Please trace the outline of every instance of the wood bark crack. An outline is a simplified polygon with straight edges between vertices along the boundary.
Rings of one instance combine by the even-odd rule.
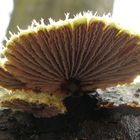
[[[93,96],[93,97],[86,95],[87,96],[82,96],[78,98],[76,97],[71,97],[64,101],[69,111],[65,114],[50,118],[36,118],[29,114],[23,112],[13,111],[9,109],[4,109],[0,111],[0,140],[57,140],[112,140],[140,140],[140,110],[137,108],[135,108],[125,105],[109,108],[98,108],[97,104],[98,100]]]

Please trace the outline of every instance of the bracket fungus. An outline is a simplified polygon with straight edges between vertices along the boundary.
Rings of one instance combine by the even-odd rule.
[[[0,100],[1,106],[31,112],[40,116],[45,116],[49,117],[66,111],[65,107],[62,102],[65,97],[79,93],[87,93],[88,91],[92,92],[98,88],[104,88],[132,82],[135,77],[140,73],[140,35],[136,34],[124,29],[112,21],[110,17],[105,16],[101,17],[87,13],[76,15],[73,19],[66,18],[64,21],[61,20],[57,22],[51,21],[47,26],[44,22],[32,24],[27,30],[19,30],[19,34],[13,35],[9,39],[3,52],[5,57],[5,60],[0,69],[0,85],[8,90],[2,94]]]

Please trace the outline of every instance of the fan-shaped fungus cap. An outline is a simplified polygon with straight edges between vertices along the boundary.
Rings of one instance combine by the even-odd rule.
[[[128,83],[132,82],[135,77],[140,73],[140,36],[136,34],[123,29],[118,25],[110,21],[112,19],[105,16],[101,17],[95,16],[90,13],[86,13],[82,15],[80,14],[71,19],[66,18],[64,21],[60,21],[56,22],[51,21],[49,25],[45,25],[43,22],[34,24],[26,30],[21,30],[17,35],[13,35],[7,43],[4,53],[7,60],[3,65],[3,66],[0,70],[0,84],[4,87],[13,90],[17,89],[26,91],[20,94],[28,93],[28,90],[37,91],[42,94],[47,97],[50,94],[58,98],[61,97],[61,99],[74,93],[79,92],[92,91],[98,88],[103,88],[120,84]]]

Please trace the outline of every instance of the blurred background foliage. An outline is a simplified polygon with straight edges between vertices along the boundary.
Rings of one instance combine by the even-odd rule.
[[[10,30],[11,32],[16,33],[17,31],[17,25],[22,29],[26,29],[28,25],[30,25],[33,19],[35,19],[38,21],[42,18],[46,19],[46,20],[51,17],[52,18],[56,20],[65,18],[64,13],[70,12],[70,16],[71,16],[77,13],[90,10],[91,11],[95,14],[96,10],[98,15],[102,15],[105,13],[111,13],[113,8],[113,0],[14,0],[14,7],[13,11],[11,15],[11,19],[7,30],[7,36],[6,34],[7,38],[9,35],[8,31]]]

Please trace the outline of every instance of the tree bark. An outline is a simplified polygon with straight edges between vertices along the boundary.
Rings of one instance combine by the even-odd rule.
[[[64,102],[68,110],[67,113],[59,115],[55,117],[49,118],[36,118],[29,114],[23,112],[13,111],[9,109],[5,109],[0,111],[0,140],[140,140],[140,107],[132,107],[125,104],[117,106],[99,108],[99,104],[107,103],[105,100],[111,97],[113,93],[113,91],[110,95],[104,96],[104,100],[103,100],[102,96],[92,95],[86,95],[79,97],[71,97],[67,98]],[[139,94],[140,93],[136,93],[137,99]],[[120,98],[119,94],[114,95]],[[125,98],[125,92],[122,97]]]

